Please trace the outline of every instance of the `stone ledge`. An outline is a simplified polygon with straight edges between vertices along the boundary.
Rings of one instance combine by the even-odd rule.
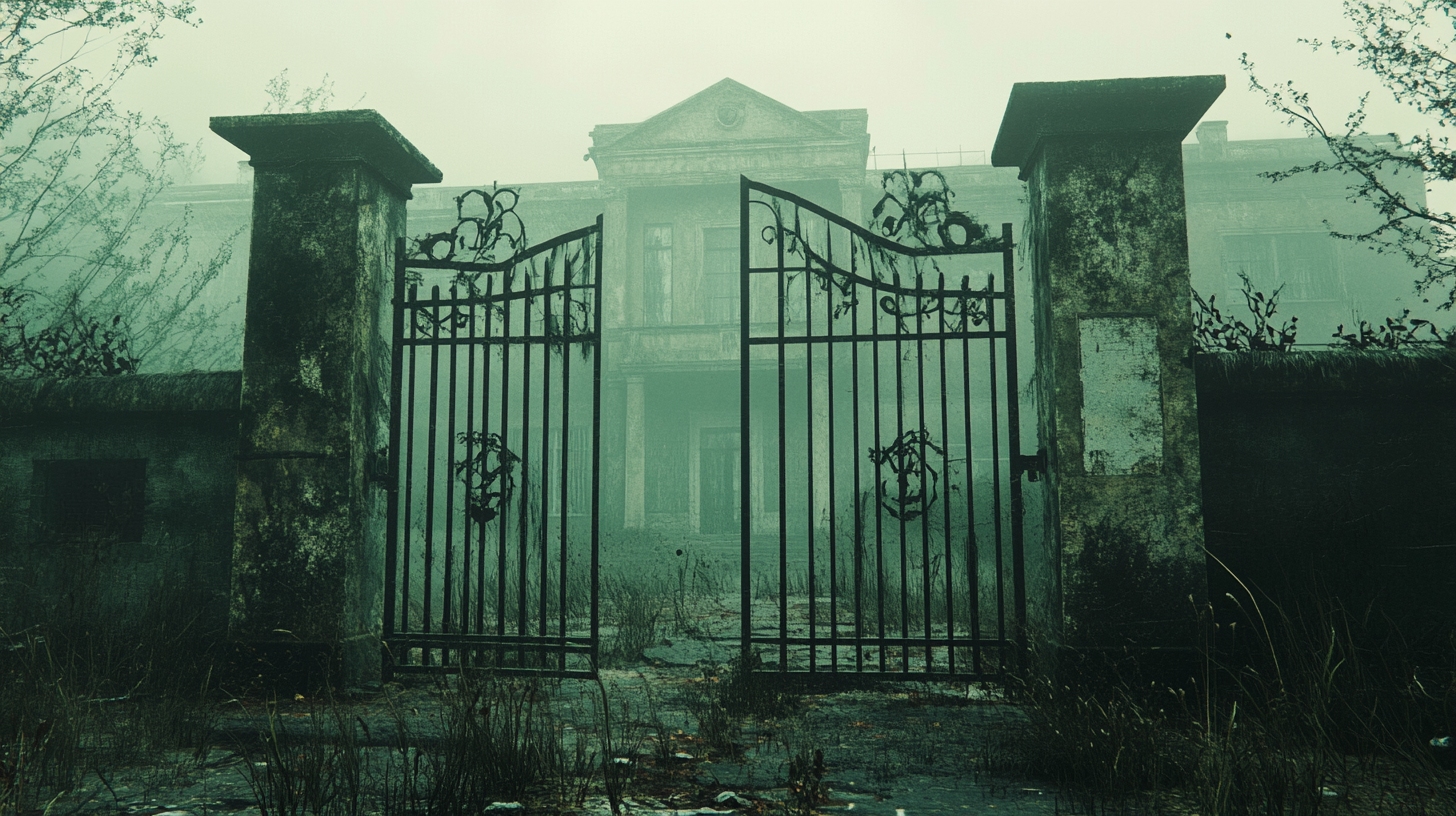
[[[310,113],[211,117],[210,129],[249,155],[253,164],[356,160],[367,164],[392,184],[407,192],[412,184],[442,182],[443,174],[382,116],[373,109]]]
[[[183,373],[166,373],[109,377],[0,379],[0,427],[20,418],[32,422],[38,417],[53,418],[90,413],[237,411],[240,405],[241,371],[207,372],[198,371]]]
[[[1058,82],[1016,83],[1012,89],[991,156],[992,166],[1022,168],[1023,175],[1040,142],[1046,137],[1120,133],[1168,133],[1178,140],[1186,136],[1225,88],[1224,75],[1201,75]]]

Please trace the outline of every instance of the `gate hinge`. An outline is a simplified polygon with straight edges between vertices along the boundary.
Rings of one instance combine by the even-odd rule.
[[[366,454],[366,479],[372,483],[389,483],[390,471],[389,467],[390,461],[388,446],[382,446],[377,450]]]
[[[1045,448],[1041,448],[1034,454],[1020,454],[1013,463],[1013,477],[1026,473],[1029,481],[1036,483],[1047,470],[1047,453]]]

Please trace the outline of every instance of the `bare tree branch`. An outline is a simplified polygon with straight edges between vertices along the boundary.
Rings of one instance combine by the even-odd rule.
[[[1430,129],[1404,140],[1392,133],[1387,141],[1364,133],[1368,93],[1347,116],[1342,130],[1328,129],[1316,114],[1308,95],[1289,82],[1266,85],[1258,79],[1253,63],[1245,53],[1240,59],[1252,89],[1262,94],[1269,106],[1330,148],[1333,159],[1261,174],[1276,182],[1307,173],[1337,172],[1350,178],[1348,200],[1370,205],[1383,221],[1367,231],[1343,232],[1330,227],[1331,236],[1364,244],[1377,252],[1399,254],[1423,275],[1415,287],[1421,295],[1445,289],[1441,310],[1456,306],[1456,214],[1435,210],[1401,191],[1399,181],[1403,174],[1416,174],[1423,185],[1456,180],[1456,155],[1445,136],[1433,136]],[[1393,97],[1432,119],[1437,127],[1456,126],[1456,0],[1417,0],[1399,5],[1379,0],[1345,0],[1344,14],[1355,26],[1354,39],[1300,40],[1313,50],[1330,49],[1354,56],[1358,66],[1370,71]],[[1437,38],[1437,45],[1428,44],[1427,36]]]

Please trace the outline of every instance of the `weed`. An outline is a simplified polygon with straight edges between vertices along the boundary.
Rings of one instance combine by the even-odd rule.
[[[828,803],[829,798],[829,787],[826,781],[827,770],[822,749],[815,749],[811,754],[807,748],[803,748],[790,759],[788,770],[787,785],[789,812],[801,816],[810,816],[815,807]]]
[[[1219,620],[1209,604],[1189,616],[1202,638],[1200,675],[1182,689],[1146,680],[1137,653],[1062,649],[1054,676],[1029,672],[1015,678],[1012,689],[1025,705],[1029,723],[1009,747],[1021,762],[1000,772],[1035,773],[1050,778],[1089,810],[1165,805],[1175,798],[1204,815],[1456,812],[1456,784],[1431,761],[1430,737],[1450,731],[1456,711],[1456,673],[1417,670],[1403,641],[1367,607],[1352,611],[1317,585],[1300,600],[1276,605],[1233,575],[1245,598],[1227,597],[1235,620]]]
[[[652,574],[631,576],[621,574],[602,576],[602,597],[605,603],[605,619],[611,622],[614,635],[603,650],[612,663],[628,663],[641,660],[644,650],[660,642],[665,597],[669,594],[666,581]]]
[[[87,771],[104,777],[114,765],[147,763],[173,748],[191,747],[198,762],[205,757],[214,718],[207,701],[213,686],[211,667],[219,637],[204,624],[209,598],[175,580],[162,580],[147,590],[148,604],[128,618],[102,597],[100,574],[81,563],[71,590],[51,603],[16,604],[33,612],[38,623],[8,632],[0,627],[0,814],[42,810],[57,805],[79,787]],[[146,784],[160,784],[187,769],[171,763],[148,776]]]
[[[300,816],[305,813],[321,816],[356,816],[362,809],[363,761],[352,722],[344,720],[337,705],[325,710],[313,706],[304,719],[307,723],[301,735],[280,722],[276,702],[267,706],[267,731],[260,735],[260,748],[243,752],[246,761],[242,770],[248,785],[256,799],[261,816]],[[331,718],[333,729],[320,723]]]

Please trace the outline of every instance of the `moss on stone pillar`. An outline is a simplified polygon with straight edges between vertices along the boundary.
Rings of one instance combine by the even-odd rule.
[[[264,664],[259,673],[291,674],[286,664],[303,660],[321,667],[301,683],[324,680],[317,672],[335,666],[330,682],[354,685],[379,677],[382,615],[385,484],[371,480],[373,458],[388,443],[391,289],[394,243],[405,231],[405,203],[412,183],[439,182],[442,175],[375,111],[340,112],[212,118],[211,129],[250,154],[254,171],[253,222],[245,325],[230,623],[231,637]]]
[[[1060,556],[1061,631],[1041,633],[1053,643],[1091,649],[1191,647],[1193,606],[1206,600],[1196,395],[1190,360],[1192,333],[1181,141],[1225,86],[1222,75],[1055,83],[1026,83],[1014,85],[991,161],[998,166],[1017,166],[1028,185],[1030,212],[1024,241],[1032,274],[1040,432],[1048,447],[1048,529]]]

